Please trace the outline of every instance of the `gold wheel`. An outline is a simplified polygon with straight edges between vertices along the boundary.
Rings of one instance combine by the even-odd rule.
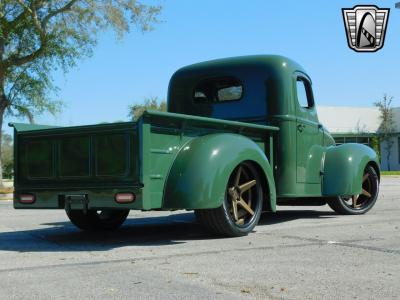
[[[220,207],[207,209],[201,209],[195,210],[195,214],[198,221],[207,229],[215,233],[226,236],[235,237],[246,235],[252,231],[257,224],[261,215],[264,197],[263,188],[260,175],[254,163],[244,161],[233,170],[229,177],[227,185],[225,189],[225,199]]]
[[[369,172],[365,173],[362,179],[362,189],[361,194],[354,195],[347,199],[348,201],[351,200],[351,204],[352,208],[357,209],[363,206],[363,203],[367,202],[368,200],[372,198],[372,194],[373,192],[372,188],[372,184]]]
[[[336,198],[331,199],[328,203],[331,208],[338,213],[343,214],[352,215],[363,214],[370,210],[374,205],[378,197],[379,189],[379,178],[377,172],[371,165],[367,165],[364,171],[362,179],[362,184],[361,193],[359,194],[348,196],[339,196],[335,199]]]
[[[255,175],[251,171],[245,164],[240,164],[236,169],[233,174],[232,179],[228,185],[228,197],[230,205],[230,211],[231,217],[235,224],[242,226],[249,222],[255,214],[255,206],[256,202],[254,198],[257,192],[256,187],[258,183]]]

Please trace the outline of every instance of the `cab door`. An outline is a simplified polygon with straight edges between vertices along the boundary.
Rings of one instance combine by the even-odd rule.
[[[307,76],[299,72],[295,77],[295,91],[296,120],[296,178],[298,183],[310,183],[312,184],[321,183],[321,161],[323,153],[323,131],[322,127],[319,123],[313,97],[311,83]]]

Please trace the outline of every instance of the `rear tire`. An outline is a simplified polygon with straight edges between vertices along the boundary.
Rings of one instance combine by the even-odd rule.
[[[129,214],[129,210],[99,210],[101,211],[93,210],[88,210],[86,213],[82,210],[71,210],[66,212],[68,217],[73,224],[77,227],[83,230],[93,231],[110,230],[114,230],[120,227],[124,222]]]
[[[209,231],[218,235],[233,237],[244,236],[251,232],[257,224],[261,215],[263,204],[263,190],[260,176],[254,165],[248,162],[244,162],[237,166],[230,176],[226,190],[224,202],[220,207],[213,209],[205,209],[195,210],[195,214],[197,221]]]
[[[336,213],[346,215],[357,215],[364,214],[370,210],[375,204],[378,197],[379,189],[379,179],[377,174],[375,170],[371,165],[367,165],[364,172],[362,186],[362,193],[359,195],[355,195],[347,197],[340,196],[327,202],[328,204]]]

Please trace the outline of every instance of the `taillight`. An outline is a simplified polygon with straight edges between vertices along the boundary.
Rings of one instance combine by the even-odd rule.
[[[118,203],[122,203],[120,204],[126,203],[130,203],[135,201],[136,197],[134,193],[117,193],[115,196],[115,201]]]
[[[31,204],[35,202],[35,196],[31,194],[23,194],[19,195],[19,202],[25,204]]]

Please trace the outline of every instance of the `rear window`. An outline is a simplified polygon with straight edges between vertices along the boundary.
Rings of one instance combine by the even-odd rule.
[[[241,82],[237,79],[232,77],[226,77],[222,78],[216,78],[203,81],[199,83],[196,87],[194,91],[194,102],[215,102],[236,101],[241,99],[243,95],[243,86]]]

